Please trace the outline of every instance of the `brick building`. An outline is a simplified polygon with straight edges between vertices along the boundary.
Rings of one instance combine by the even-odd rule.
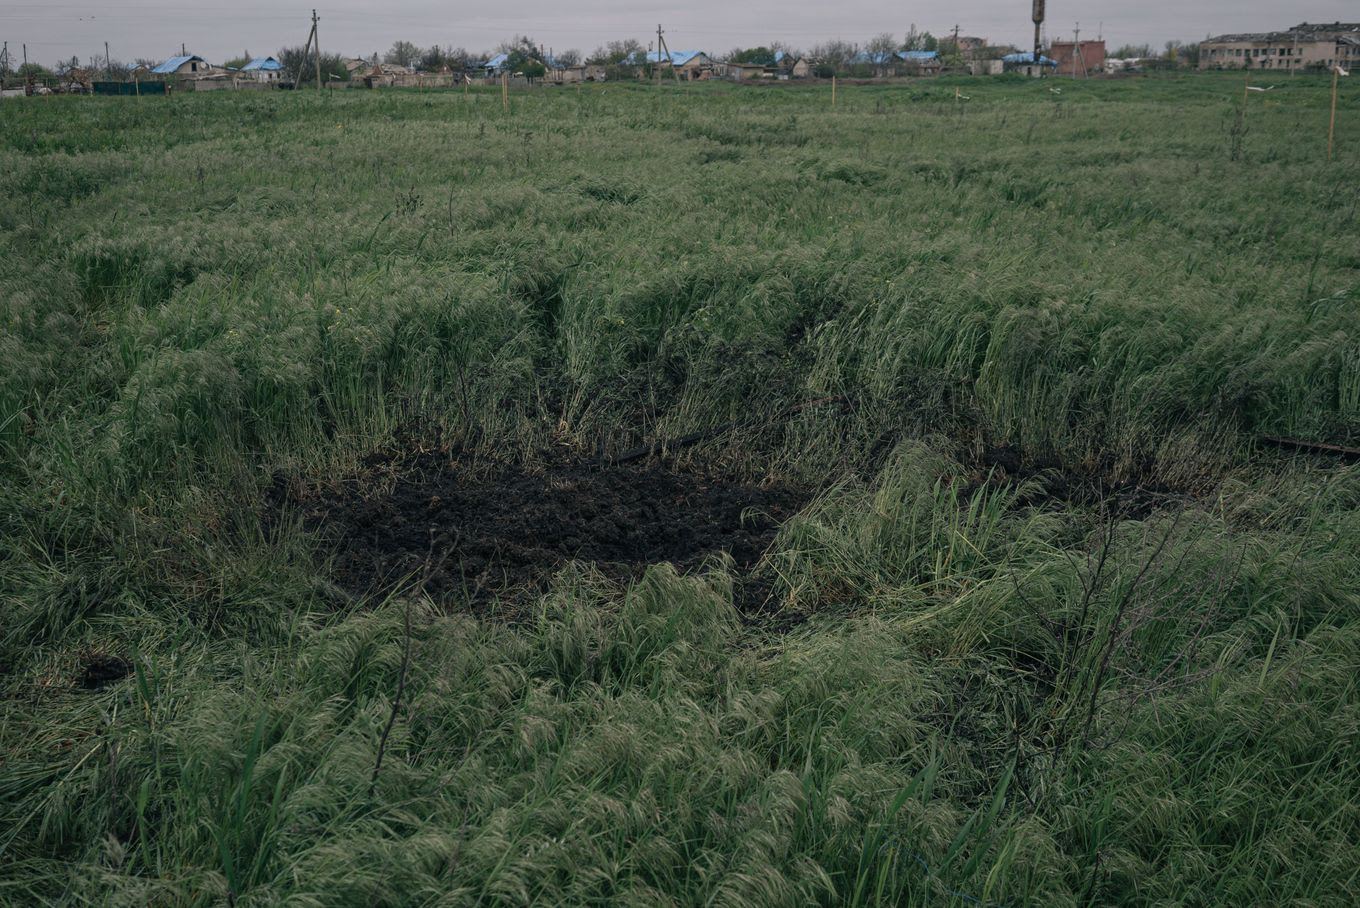
[[[1207,40],[1200,45],[1199,69],[1247,69],[1292,71],[1310,68],[1329,69],[1336,64],[1345,67],[1360,65],[1360,23],[1337,23],[1329,24],[1304,23],[1282,32],[1221,35]]]
[[[1087,40],[1079,43],[1054,41],[1048,51],[1048,56],[1057,63],[1057,74],[1061,76],[1086,76],[1103,72],[1106,58],[1106,46],[1104,40]]]

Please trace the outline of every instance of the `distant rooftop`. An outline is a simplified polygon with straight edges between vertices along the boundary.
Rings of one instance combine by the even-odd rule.
[[[1002,59],[1004,63],[1015,64],[1033,64],[1035,56],[1033,52],[1020,52],[1006,55]],[[1042,54],[1039,58],[1039,65],[1044,66],[1057,66],[1058,62]]]
[[[197,55],[182,55],[170,58],[150,71],[155,74],[173,74],[182,66],[187,63],[195,61],[200,62],[207,62]]]
[[[277,72],[283,71],[284,67],[278,60],[273,57],[260,57],[252,60],[242,67],[241,71],[245,72],[252,71]]]
[[[645,52],[636,52],[631,59],[634,63],[641,61],[651,63],[668,62],[675,66],[683,66],[695,58],[706,53],[698,50],[684,50],[680,51],[673,51],[666,55],[656,51]]]
[[[1360,23],[1309,23],[1305,22],[1284,31],[1253,33],[1224,34],[1210,38],[1206,43],[1249,43],[1328,40],[1343,35],[1360,35]]]

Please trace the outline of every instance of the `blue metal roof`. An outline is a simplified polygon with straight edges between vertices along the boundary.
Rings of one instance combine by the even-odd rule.
[[[646,62],[654,63],[661,62],[668,62],[675,66],[682,66],[690,62],[695,58],[706,53],[698,50],[684,50],[682,51],[672,51],[667,55],[654,51],[643,53],[636,51],[629,61],[635,64]]]
[[[939,54],[934,51],[900,51],[891,53],[862,51],[850,60],[851,64],[866,65],[884,65],[895,61],[912,62],[929,62],[939,58]]]
[[[505,66],[509,58],[508,54],[501,53],[494,56],[481,65],[481,68],[490,69],[499,69]]]
[[[1034,61],[1034,55],[1031,51],[1027,53],[1015,53],[1007,55],[1002,58],[1003,62],[1014,64],[1032,64]],[[1049,66],[1058,66],[1057,62],[1045,56],[1041,55],[1039,61],[1040,65]]]
[[[183,65],[192,61],[205,62],[202,58],[195,55],[184,55],[172,57],[150,71],[155,74],[173,74]]]
[[[277,72],[283,71],[284,67],[278,60],[272,57],[262,57],[251,60],[249,63],[242,67],[241,71],[254,71]]]

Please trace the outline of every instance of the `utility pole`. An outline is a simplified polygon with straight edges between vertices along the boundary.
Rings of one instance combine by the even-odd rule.
[[[182,43],[181,50],[181,56],[187,56],[186,44]]]
[[[303,53],[294,82],[296,86],[301,86],[307,63],[307,55],[316,43],[317,57],[316,71],[318,80],[318,88],[320,88],[320,59],[319,44],[317,40],[317,27],[318,19],[313,9],[312,20],[312,26],[307,41],[304,46]]]
[[[111,59],[109,49],[109,45],[106,40],[104,43],[107,79],[113,82],[113,77],[111,65]]]
[[[658,60],[659,62],[664,51],[666,61],[671,64],[672,75],[677,84],[681,81],[669,48],[663,38],[659,25],[658,30]],[[658,83],[660,79],[660,74],[658,69]]]
[[[319,38],[318,27],[319,19],[314,8],[312,11],[312,35],[316,53],[316,73],[318,92],[324,88],[322,81],[321,54],[319,46]]]
[[[1071,57],[1071,62],[1073,73],[1073,79],[1077,79],[1077,62],[1080,51],[1080,24],[1077,22],[1074,31],[1074,40],[1073,51]]]
[[[7,41],[4,41],[3,50],[0,50],[0,79],[7,75],[10,68],[8,45]]]
[[[956,23],[953,29],[953,48],[955,53],[959,53],[959,38],[960,26]]]
[[[654,74],[655,78],[655,82],[659,85],[660,81],[661,69],[660,70],[661,61],[663,34],[662,26],[658,23],[657,34],[657,42],[656,46],[657,62],[657,67]]]

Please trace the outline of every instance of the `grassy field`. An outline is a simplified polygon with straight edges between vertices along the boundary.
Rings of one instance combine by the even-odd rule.
[[[1356,904],[1360,885],[1360,467],[1263,445],[1264,436],[1360,443],[1360,108],[1343,94],[1334,163],[1325,162],[1329,81],[1300,75],[1243,102],[1240,76],[1083,82],[939,81],[830,88],[609,85],[513,94],[508,114],[497,91],[29,99],[0,107],[0,903],[17,905],[817,904]],[[635,518],[671,528],[692,519],[646,489],[751,503],[742,520],[796,499],[750,560],[705,536],[672,565],[521,556],[522,582],[483,583],[521,534],[547,552],[596,552],[595,528],[561,543],[557,502],[636,541]],[[331,562],[360,538],[404,546],[367,586]],[[461,520],[504,530],[474,578]],[[436,522],[392,503],[452,497]],[[627,480],[631,517],[593,497]]]

